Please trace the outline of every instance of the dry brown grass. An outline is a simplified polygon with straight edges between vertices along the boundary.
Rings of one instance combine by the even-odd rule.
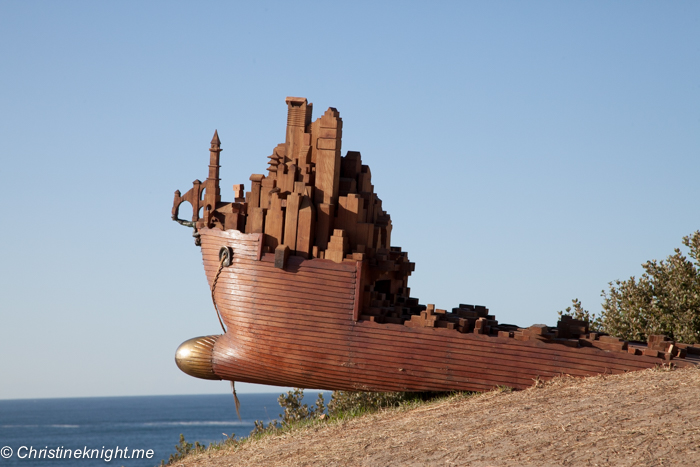
[[[509,393],[496,391],[471,397],[460,397],[407,410],[389,410],[355,419],[304,428],[286,435],[270,436],[242,445],[236,449],[209,452],[192,456],[174,465],[187,467],[262,466],[376,466],[473,465],[608,465],[623,466],[700,465],[700,369],[673,370],[654,370],[581,379],[559,378],[524,391]]]

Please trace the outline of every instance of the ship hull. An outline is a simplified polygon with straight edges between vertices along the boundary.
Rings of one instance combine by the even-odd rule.
[[[204,266],[210,286],[216,281],[214,296],[227,330],[214,344],[212,352],[212,370],[221,379],[262,384],[332,390],[397,391],[442,391],[459,390],[484,391],[500,386],[522,389],[532,385],[534,379],[546,380],[558,375],[584,376],[625,372],[658,366],[659,358],[590,348],[572,348],[561,344],[459,332],[453,329],[424,327],[418,328],[360,319],[362,261],[345,261],[339,263],[322,259],[306,259],[291,255],[283,268],[275,267],[275,254],[263,253],[263,234],[244,234],[235,230],[201,229],[200,234]],[[231,264],[220,268],[219,253],[222,247],[229,247],[233,253]]]

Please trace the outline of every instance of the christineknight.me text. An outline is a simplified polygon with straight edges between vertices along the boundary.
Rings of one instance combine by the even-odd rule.
[[[150,449],[130,449],[127,447],[122,448],[118,447],[105,449],[104,445],[101,449],[91,449],[87,447],[75,449],[66,449],[62,447],[51,448],[45,447],[37,450],[33,447],[22,446],[17,449],[17,458],[24,459],[67,459],[71,458],[78,459],[101,459],[108,463],[114,459],[151,459],[154,455],[154,450]]]

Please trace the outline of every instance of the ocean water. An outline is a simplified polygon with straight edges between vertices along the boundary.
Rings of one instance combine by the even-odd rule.
[[[277,402],[278,393],[264,394],[238,394],[241,405],[241,420],[237,418],[233,395],[147,396],[135,397],[79,398],[0,400],[0,467],[21,466],[26,467],[37,466],[83,467],[99,465],[132,466],[156,466],[173,454],[181,433],[188,442],[198,441],[204,444],[222,441],[226,435],[247,436],[253,429],[255,420],[269,421],[277,419],[282,410]],[[315,402],[316,394],[309,392],[303,401],[310,405]],[[80,450],[81,458],[86,450],[89,457],[76,459],[73,450]],[[133,449],[144,450],[141,458],[123,458],[141,454]],[[66,458],[66,449],[71,450],[71,458]],[[147,459],[148,450],[152,450],[152,457]]]

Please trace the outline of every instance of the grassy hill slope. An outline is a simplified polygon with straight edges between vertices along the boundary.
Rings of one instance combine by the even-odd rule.
[[[661,369],[580,379],[564,377],[547,383],[538,382],[530,389],[518,392],[495,391],[474,396],[459,396],[409,409],[389,410],[349,420],[322,422],[282,435],[269,436],[243,444],[235,449],[205,452],[190,456],[174,464],[182,467],[267,466],[384,466],[463,465],[484,466],[507,465],[618,465],[622,466],[655,465],[700,465],[700,369],[668,370]]]

